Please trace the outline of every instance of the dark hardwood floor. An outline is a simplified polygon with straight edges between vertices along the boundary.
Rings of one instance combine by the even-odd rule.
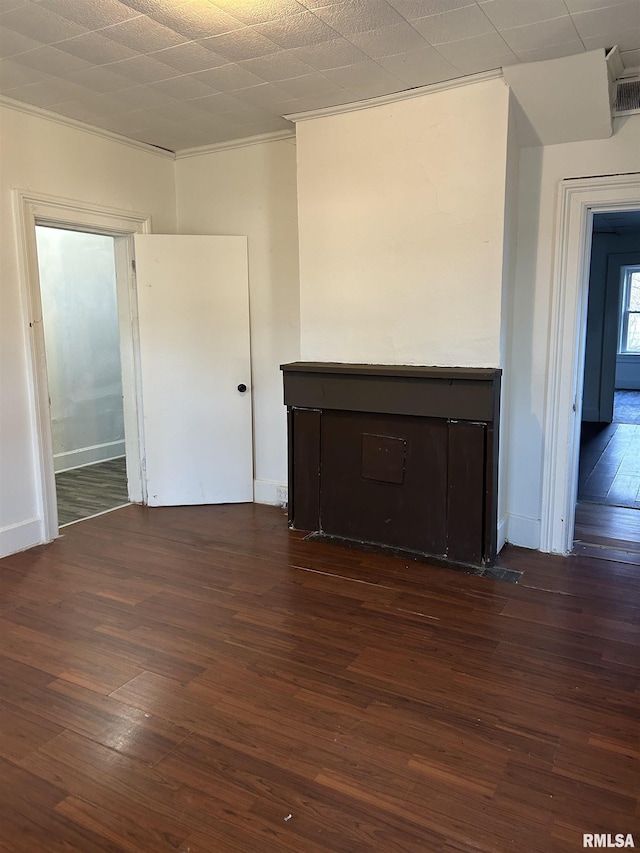
[[[499,564],[524,573],[518,585],[312,541],[286,529],[285,513],[272,507],[238,506],[151,509],[132,506],[68,527],[58,541],[0,561],[0,849],[11,853],[61,851],[155,853],[357,853],[361,851],[566,853],[583,849],[582,833],[633,833],[640,846],[640,572],[626,564],[580,556],[558,558],[507,547]]]
[[[59,527],[110,510],[128,503],[128,494],[125,456],[118,458],[57,473],[55,477]]]
[[[578,500],[598,504],[640,509],[640,425],[617,423],[607,424],[583,423],[581,433],[580,466],[578,485]]]

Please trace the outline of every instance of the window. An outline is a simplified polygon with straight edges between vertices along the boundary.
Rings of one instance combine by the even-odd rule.
[[[627,354],[640,355],[640,266],[622,267],[622,289],[620,335],[619,350],[620,354]]]

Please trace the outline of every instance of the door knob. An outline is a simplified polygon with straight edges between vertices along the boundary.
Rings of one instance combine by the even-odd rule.
[[[237,390],[242,393],[246,391],[248,389],[247,388],[246,384],[242,383],[237,386]]]

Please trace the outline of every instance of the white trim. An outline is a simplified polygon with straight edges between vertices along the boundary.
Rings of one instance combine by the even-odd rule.
[[[539,548],[540,540],[540,520],[511,513],[506,516],[506,541],[514,545],[534,550]]]
[[[175,157],[176,160],[245,147],[253,145],[279,141],[295,139],[295,129],[270,132],[248,137],[244,137],[197,147],[181,149],[175,152]]]
[[[577,484],[587,303],[593,213],[631,210],[640,208],[640,172],[622,175],[562,180],[558,196],[554,270],[552,283],[549,350],[544,422],[544,444],[547,449],[543,460],[540,546],[541,551],[565,554],[572,549]]]
[[[35,229],[36,224],[48,224],[109,235],[115,238],[128,238],[123,241],[128,247],[130,235],[137,232],[150,233],[151,218],[144,214],[97,206],[89,203],[15,189],[14,196],[21,284],[29,327],[30,385],[32,419],[36,426],[34,433],[34,457],[36,461],[36,482],[37,510],[41,517],[41,541],[50,541],[58,535],[57,508],[47,372]],[[142,490],[142,436],[137,428],[141,412],[135,353],[130,364],[123,364],[123,383],[128,384],[137,402],[135,416],[128,419],[125,408],[125,432],[128,455],[130,448],[135,468],[130,471],[130,459],[127,466],[131,500],[137,500]],[[128,291],[122,295],[123,286],[119,284],[117,276],[119,315],[126,314],[128,334],[121,335],[121,350],[136,349],[136,328],[135,290],[131,294],[131,277],[127,274],[124,287]],[[123,296],[127,303],[122,312],[119,305]],[[126,249],[124,257],[131,257]]]
[[[288,497],[288,488],[286,484],[277,481],[254,479],[254,503],[278,506],[282,506],[286,505]]]
[[[54,467],[56,474],[82,467],[123,457],[126,455],[125,440],[118,440],[92,446],[54,454]]]
[[[43,542],[43,524],[41,518],[32,518],[0,529],[0,557],[4,557],[27,549],[40,544]]]
[[[342,114],[394,103],[490,80],[503,78],[502,68],[465,76],[403,91],[356,102],[285,115],[282,117],[296,123],[308,120]]]
[[[174,159],[174,152],[124,136],[109,130],[23,102],[17,101],[9,97],[0,95],[0,106],[29,115],[54,122],[70,128],[75,129],[149,153],[163,158]]]
[[[499,553],[505,545],[507,540],[506,533],[508,520],[507,516],[503,516],[498,522],[497,531],[497,552]]]

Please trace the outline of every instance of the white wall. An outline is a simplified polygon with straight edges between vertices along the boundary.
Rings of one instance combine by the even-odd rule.
[[[520,154],[519,133],[517,123],[517,112],[514,108],[514,100],[512,92],[510,96],[505,181],[504,234],[502,280],[502,304],[501,355],[500,362],[503,370],[501,390],[501,411],[499,445],[498,527],[498,551],[504,546],[507,523],[507,491],[510,445],[509,427],[511,422],[510,413],[511,400],[508,392],[512,359],[512,348],[518,344],[513,338],[512,324],[508,321],[513,312],[517,252],[519,169]]]
[[[123,401],[114,245],[113,237],[40,226],[36,226],[36,234],[51,416],[51,428],[55,471],[60,471],[125,455]]]
[[[491,367],[500,365],[503,239],[509,91],[501,79],[493,79],[354,112],[304,121],[297,124],[301,315],[301,356],[303,360]]]
[[[173,163],[171,159],[29,114],[2,107],[1,111],[2,147],[0,164],[0,372],[0,555],[40,542],[42,538],[42,509],[36,484],[35,459],[35,425],[30,381],[28,325],[24,293],[19,277],[17,240],[14,217],[12,188],[18,188],[99,205],[128,209],[150,214],[154,231],[175,232],[175,193]]]
[[[508,392],[510,396],[509,461],[507,504],[509,515],[507,537],[510,542],[538,549],[540,542],[542,456],[546,448],[543,430],[549,344],[550,302],[556,222],[556,204],[560,183],[564,178],[602,175],[640,171],[640,115],[614,121],[614,135],[607,139],[523,149],[520,160],[518,229],[518,247],[512,332],[514,343]]]
[[[179,233],[233,235],[248,235],[255,460],[255,501],[263,503],[278,503],[278,488],[287,485],[286,410],[283,402],[282,379],[279,364],[299,359],[298,239],[296,203],[296,147],[293,139],[256,144],[176,160],[176,183]]]

